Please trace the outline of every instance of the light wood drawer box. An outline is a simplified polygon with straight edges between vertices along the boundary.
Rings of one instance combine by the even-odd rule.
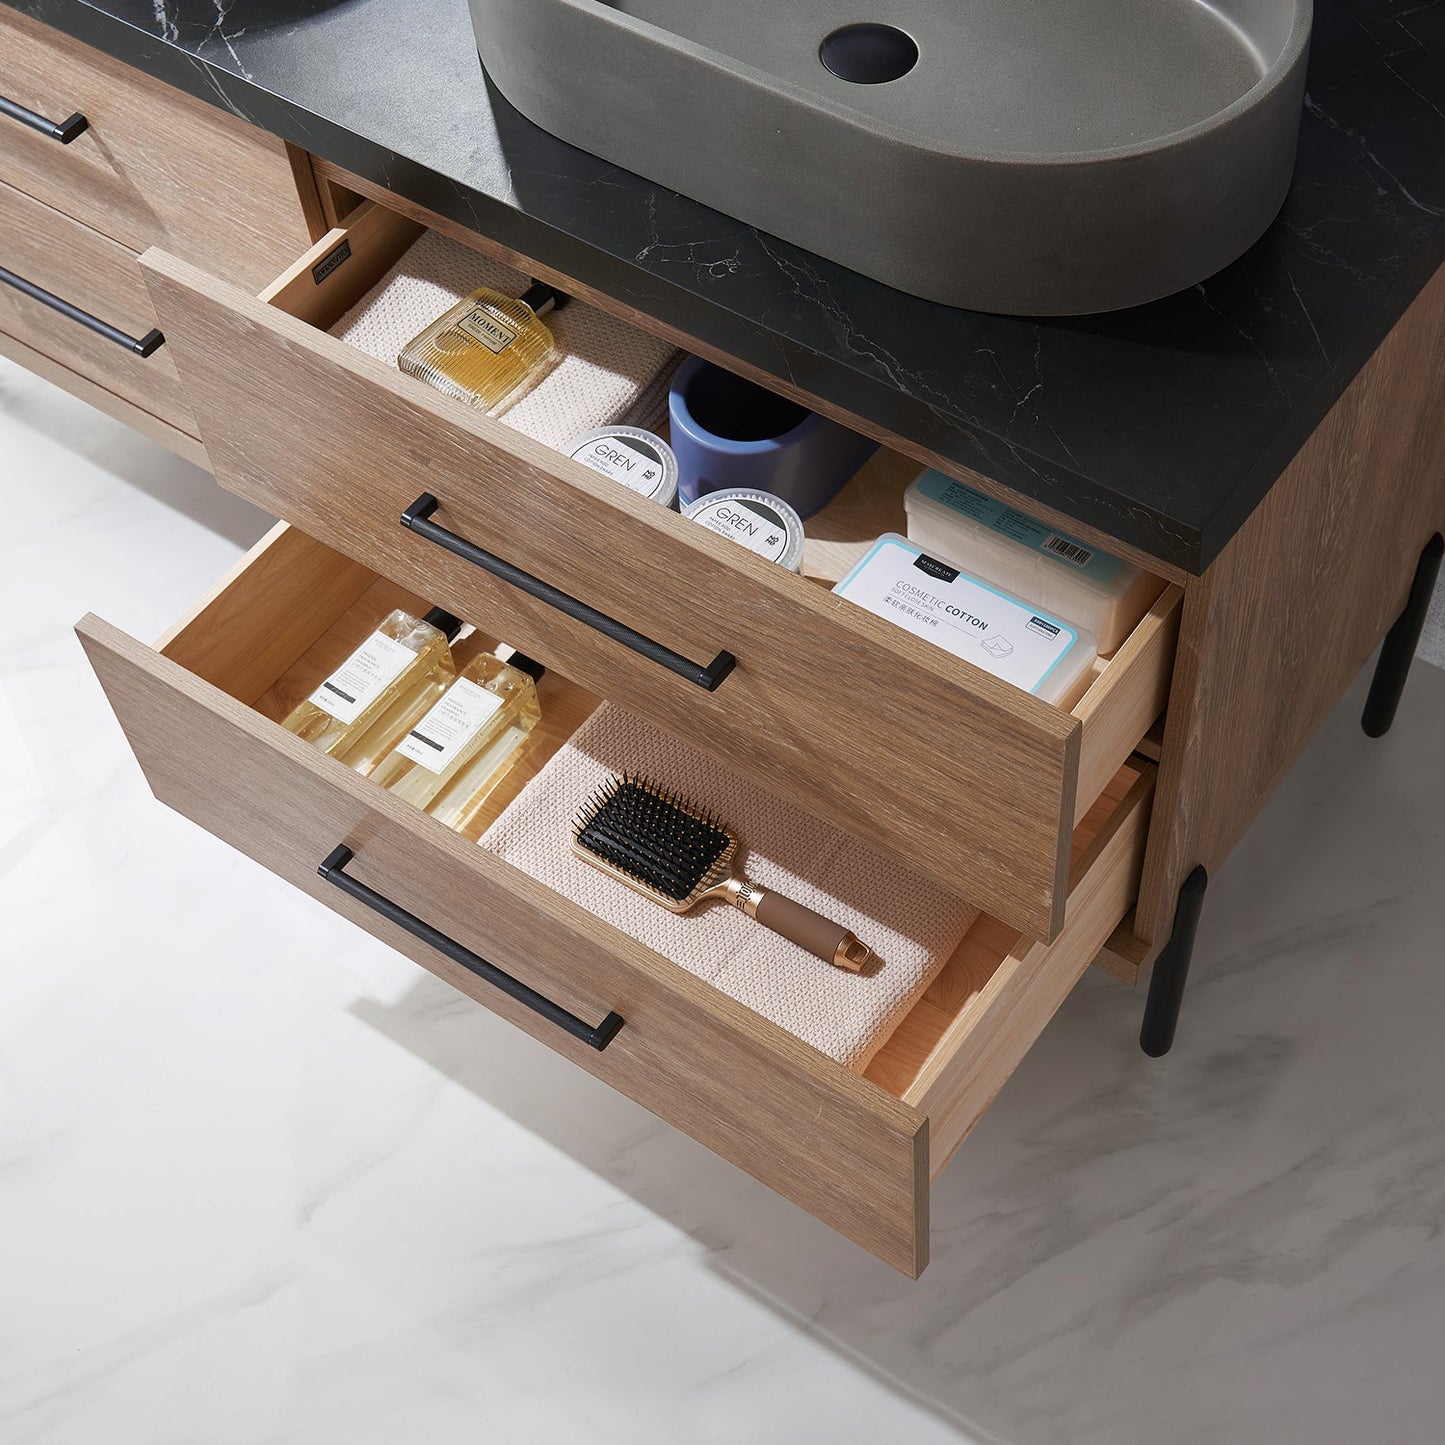
[[[137,341],[156,328],[156,319],[134,252],[0,181],[0,267],[84,310]],[[6,284],[0,284],[0,330],[107,390],[122,397],[193,436],[197,430],[184,400],[171,349],[165,343],[144,357]]]
[[[1075,835],[1069,925],[1052,945],[1031,942],[986,918],[861,1078],[298,739],[272,720],[337,664],[390,605],[419,603],[357,563],[282,524],[153,650],[91,615],[77,629],[156,796],[376,935],[910,1275],[927,1263],[929,1180],[942,1168],[1127,909],[1137,886],[1152,786],[1152,764],[1139,760],[1119,770]],[[317,875],[319,866],[339,844],[353,851],[345,872],[593,1027],[614,1011],[623,1024],[599,1051]],[[543,722],[492,804],[500,808],[589,712],[595,699],[550,671],[542,682]]]
[[[67,145],[7,115],[0,115],[0,178],[137,251],[157,243],[250,287],[258,287],[312,237],[298,188],[298,170],[286,143],[0,4],[0,96],[57,124],[81,113],[88,125]],[[302,188],[313,186],[306,160],[295,152]]]
[[[159,316],[176,334],[179,367],[217,478],[226,487],[727,761],[769,789],[894,853],[1033,937],[1052,939],[1065,924],[1071,832],[1165,705],[1180,591],[1171,586],[1071,712],[1046,704],[601,476],[334,339],[323,330],[382,275],[419,230],[416,224],[366,203],[256,299],[156,250],[141,259]],[[737,665],[711,692],[402,525],[401,514],[426,492],[440,500],[434,523],[699,665],[726,651]],[[856,478],[834,507],[863,512],[861,536],[903,527],[902,474],[883,463],[881,479]],[[809,525],[824,536],[833,507]]]

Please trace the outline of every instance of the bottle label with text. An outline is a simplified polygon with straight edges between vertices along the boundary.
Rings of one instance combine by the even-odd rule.
[[[445,771],[503,704],[501,697],[468,679],[457,679],[397,747],[396,751],[433,773],[439,774]]]
[[[341,723],[350,725],[396,680],[407,666],[417,660],[417,654],[396,640],[378,632],[372,634],[311,696],[310,701]]]
[[[834,591],[961,658],[1028,691],[1036,692],[1079,639],[1069,625],[1044,615],[949,564],[933,558],[900,537],[885,534]]]

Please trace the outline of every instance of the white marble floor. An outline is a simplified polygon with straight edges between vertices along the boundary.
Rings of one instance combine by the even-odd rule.
[[[1145,1060],[1135,1043],[1141,997],[1102,977],[1086,978],[939,1185],[932,1268],[913,1285],[151,800],[69,629],[88,607],[147,637],[188,606],[267,523],[190,469],[42,384],[0,368],[0,681],[0,1439],[8,1445],[447,1445],[476,1442],[1006,1445],[1435,1444],[1445,1412],[1445,991],[1441,879],[1445,872],[1445,672],[1418,666],[1394,733],[1373,744],[1357,730],[1360,688],[1342,705],[1212,888],[1178,1045],[1165,1062]]]

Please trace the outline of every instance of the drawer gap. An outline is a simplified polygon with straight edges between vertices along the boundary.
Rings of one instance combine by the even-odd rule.
[[[422,612],[432,601],[283,523],[158,643],[161,657],[91,617],[79,629],[156,795],[475,998],[521,1025],[913,1275],[926,1261],[928,1187],[1113,931],[1136,896],[1155,766],[1138,757],[1117,771],[1071,837],[1067,923],[1054,941],[1041,943],[993,917],[980,917],[944,970],[860,1077],[515,869],[286,733],[279,722],[396,605]],[[417,917],[582,1018],[617,1012],[627,1022],[604,1054],[573,1047],[470,973],[355,908],[317,878],[317,863],[340,842],[355,849],[359,879],[389,898],[418,901]],[[591,691],[552,668],[541,679],[542,716],[521,757],[490,798],[485,828],[579,727],[598,702]],[[503,640],[479,631],[458,641],[458,661]]]
[[[1054,940],[1066,925],[1070,836],[1165,706],[1181,590],[1163,583],[1155,606],[1071,708],[1047,704],[824,589],[881,530],[903,527],[902,496],[916,464],[884,450],[809,523],[809,575],[798,577],[640,497],[501,422],[464,407],[323,329],[372,285],[417,234],[417,222],[366,202],[258,297],[245,295],[158,251],[142,262],[167,333],[173,332],[217,480],[373,571],[491,630],[592,693],[611,698],[819,817],[890,853],[1034,938]],[[421,496],[437,497],[439,527],[506,568],[491,568],[402,524]],[[662,659],[726,656],[737,663],[714,692]],[[259,681],[253,700],[295,659],[295,652]]]
[[[363,641],[381,617],[398,606],[420,616],[433,603],[281,523],[158,644],[159,651],[273,722],[278,723]],[[941,973],[870,1063],[865,1076],[895,1097],[908,1103],[925,1090],[928,1078],[952,1055],[967,1047],[970,1021],[997,975],[1035,946],[1026,934],[982,913]],[[538,684],[543,716],[519,759],[491,796],[481,828],[489,825],[592,713],[599,700],[586,689],[550,669]],[[1075,830],[1071,842],[1071,875],[1076,884],[1098,845],[1130,800],[1153,777],[1153,766],[1137,758],[1120,768]],[[506,641],[477,628],[452,646],[459,667]]]
[[[1027,936],[984,913],[975,922],[937,978],[872,1061],[865,1075],[900,1099],[911,1100],[920,1093],[929,1074],[949,1052],[990,983],[1008,962],[1035,947]],[[1135,790],[1153,784],[1153,770],[1140,762],[1123,765],[1074,831],[1071,843],[1071,876],[1076,883],[1085,870],[1094,849]]]

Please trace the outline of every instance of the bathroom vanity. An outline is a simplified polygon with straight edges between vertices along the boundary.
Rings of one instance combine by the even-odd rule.
[[[30,288],[0,287],[0,350],[195,460],[283,523],[154,645],[87,616],[78,631],[155,795],[910,1275],[928,1263],[930,1185],[1090,964],[1134,984],[1159,960],[1151,1043],[1168,1047],[1204,873],[1217,868],[1411,598],[1445,506],[1445,3],[1388,21],[1361,4],[1319,18],[1296,188],[1282,219],[1242,262],[1190,292],[1137,311],[1058,323],[957,311],[891,291],[573,150],[519,118],[484,82],[461,7],[376,3],[255,22],[205,6],[27,0],[0,13],[0,265]],[[288,734],[267,711],[272,687],[305,657],[346,655],[362,604],[419,598],[469,618],[547,665],[540,764],[606,696],[961,894],[984,911],[940,977],[861,1076],[850,1071]],[[788,574],[493,420],[456,406],[327,333],[423,230],[430,227],[864,432],[884,447],[832,505],[809,521],[804,576]],[[835,598],[828,589],[879,532],[903,530],[903,488],[930,465],[1144,567],[1158,579],[1157,600],[1070,710],[1043,703]],[[479,550],[585,604],[571,613],[475,560]],[[1387,650],[1377,724],[1408,666]],[[1368,64],[1366,45],[1393,46],[1393,65]]]

